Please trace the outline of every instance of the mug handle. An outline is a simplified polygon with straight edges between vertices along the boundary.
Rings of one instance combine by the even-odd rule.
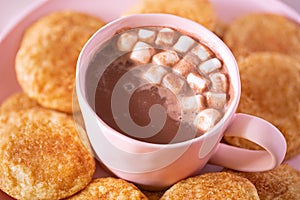
[[[228,168],[240,171],[263,171],[272,169],[281,164],[285,156],[287,145],[284,137],[280,131],[274,126],[270,123],[260,118],[250,115],[239,113],[234,116],[231,124],[229,126],[225,131],[224,135],[229,136],[234,136],[243,138],[255,143],[260,146],[265,150],[250,150],[229,145],[223,143],[219,143],[215,152],[210,159],[208,163],[219,165]]]

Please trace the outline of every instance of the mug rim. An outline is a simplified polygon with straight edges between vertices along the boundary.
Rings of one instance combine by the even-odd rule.
[[[226,127],[233,117],[236,111],[240,99],[241,89],[241,85],[238,66],[237,65],[236,60],[232,53],[225,43],[216,35],[202,25],[189,19],[170,14],[150,13],[152,14],[134,14],[121,17],[106,24],[95,32],[84,45],[78,57],[76,68],[76,93],[81,96],[87,106],[92,112],[100,124],[104,126],[110,131],[110,133],[123,140],[127,140],[129,142],[155,148],[184,146],[205,138],[219,130],[223,131],[222,126],[226,125]],[[213,48],[206,44],[204,44],[213,50],[214,54],[226,54],[227,62],[231,62],[231,67],[234,67],[235,85],[231,81],[230,85],[232,85],[234,95],[222,118],[213,128],[201,135],[181,142],[161,144],[159,143],[154,143],[143,141],[121,134],[102,120],[94,111],[87,99],[86,88],[86,82],[85,77],[88,66],[82,69],[86,59],[90,59],[92,57],[90,54],[94,55],[96,49],[102,44],[113,37],[119,31],[125,28],[134,28],[152,26],[170,27],[183,32],[198,39],[202,39],[198,34],[176,26],[178,24],[185,26],[191,26],[205,34],[209,38],[205,38],[206,41],[211,41],[218,46]],[[135,24],[135,19],[144,19],[143,23],[148,25],[133,25],[131,27],[126,26],[126,22],[131,24]],[[114,32],[111,35],[101,39],[101,43],[95,44],[94,40],[96,40],[102,35],[107,34],[107,32]],[[216,51],[216,48],[221,48],[223,51]],[[185,22],[187,25],[180,24],[179,22]],[[172,24],[163,22],[164,21],[172,22]],[[225,63],[224,58],[221,56],[223,63]],[[233,73],[230,73],[230,78],[232,78]],[[153,21],[155,21],[155,25],[153,25]],[[162,20],[163,17],[166,20]],[[158,22],[161,25],[157,25]]]

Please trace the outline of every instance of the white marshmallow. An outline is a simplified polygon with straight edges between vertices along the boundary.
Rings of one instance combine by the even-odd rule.
[[[185,59],[181,59],[175,66],[174,64],[173,71],[176,73],[181,75],[185,77],[190,73],[194,72],[195,70],[195,66],[191,63],[189,62]]]
[[[190,112],[203,110],[205,107],[204,100],[205,102],[205,97],[201,95],[195,95],[193,96],[185,96],[180,99],[181,103],[181,108],[183,111]]]
[[[170,74],[165,75],[162,82],[164,86],[168,88],[170,90],[176,95],[180,93],[183,88],[183,87],[185,83],[185,81],[181,78],[173,73],[168,73]]]
[[[192,64],[195,66],[198,66],[200,62],[200,60],[197,56],[192,53],[190,53],[190,52],[186,54],[183,59]]]
[[[180,37],[173,47],[175,51],[177,51],[181,53],[186,53],[192,46],[195,42],[193,39],[187,36],[183,35],[184,36],[180,36]]]
[[[150,62],[151,58],[155,51],[154,48],[146,43],[142,42],[137,42],[134,47],[131,53],[130,58],[134,61],[138,63],[145,64]]]
[[[191,88],[192,88],[195,93],[197,94],[201,93],[206,90],[208,83],[207,85],[207,80],[198,74],[194,73],[189,73],[187,77],[187,82]]]
[[[226,93],[228,90],[228,81],[226,75],[222,73],[213,73],[209,75],[209,79],[210,79],[212,84],[211,91],[216,92],[222,92]]]
[[[152,61],[155,64],[160,65],[167,66],[171,67],[178,62],[180,58],[179,57],[175,51],[165,51],[161,52],[153,56]]]
[[[227,97],[226,93],[218,93],[212,92],[208,92],[204,95],[206,96],[206,101],[209,107],[219,109],[225,108],[223,107],[226,105],[227,101]]]
[[[199,58],[202,62],[208,59],[211,55],[211,54],[210,50],[206,47],[200,44],[198,45],[191,50],[191,52]]]
[[[196,117],[194,123],[198,130],[202,132],[206,132],[215,126],[220,119],[222,115],[221,114],[218,110],[212,108],[208,108],[200,112],[199,113]]]
[[[217,58],[212,58],[200,64],[198,67],[201,72],[205,74],[208,74],[216,70],[221,68],[222,66],[222,65],[221,61]]]
[[[169,28],[164,28],[162,29],[158,32],[157,37],[155,41],[155,44],[158,45],[165,45],[169,46],[173,45],[174,41],[174,38],[175,34],[174,30],[173,30]]]
[[[145,75],[143,75],[145,79],[146,79],[152,83],[160,84],[162,80],[162,78],[169,72],[163,67],[158,65],[154,65],[150,67],[149,68],[144,74]]]
[[[154,41],[156,34],[155,36],[155,31],[144,29],[140,29],[138,32],[138,37],[140,41],[143,41],[148,43],[152,43]]]
[[[137,34],[134,32],[126,32],[122,34],[121,34],[118,39],[117,44],[117,48],[121,51],[131,51],[136,42],[137,42],[138,38]]]

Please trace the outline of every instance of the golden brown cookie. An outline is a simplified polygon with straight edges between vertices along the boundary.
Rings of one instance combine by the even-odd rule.
[[[261,200],[271,200],[275,199],[290,200],[296,200],[300,199],[300,172],[296,170],[287,164],[283,164],[278,167],[272,170],[267,171],[263,172],[239,172],[230,170],[226,170],[226,171],[246,178],[250,180],[256,187],[259,196]]]
[[[26,109],[28,109],[36,107],[40,107],[38,103],[34,100],[30,98],[23,92],[19,92],[14,94],[13,94],[3,101],[1,105],[0,106],[0,113],[5,113],[14,111],[18,111]]]
[[[223,38],[228,27],[228,23],[227,23],[223,21],[221,20],[223,19],[217,19],[216,22],[215,29],[213,31],[216,35],[222,39],[223,39]]]
[[[95,179],[83,190],[77,194],[70,198],[67,199],[72,200],[108,200],[123,199],[138,200],[147,199],[147,197],[134,185],[133,184],[121,179],[109,177],[105,178],[99,178]]]
[[[65,114],[40,108],[34,108],[21,111],[8,113],[0,115],[0,189],[11,196],[17,199],[61,199],[72,195],[86,187],[91,180],[95,171],[95,160],[80,140],[71,117]]]
[[[102,20],[86,14],[70,11],[62,11],[50,14],[41,18],[28,28],[23,37],[20,48],[16,57],[16,71],[18,81],[26,94],[35,100],[44,107],[70,113],[72,112],[72,94],[74,89],[76,65],[77,58],[84,44],[95,31],[105,24]]]
[[[209,173],[194,177],[189,178],[181,181],[172,186],[170,189],[168,189],[162,197],[161,200],[194,199],[204,200],[217,199],[235,199],[252,200],[259,199],[256,188],[248,179],[232,174],[225,172],[217,172],[213,173]]]
[[[125,12],[125,15],[131,14],[148,13],[160,13],[171,14],[183,17],[197,22],[209,29],[214,31],[216,20],[216,14],[212,4],[207,0],[161,0],[157,1],[149,0],[140,0],[138,3]]]
[[[277,53],[254,53],[238,62],[242,86],[242,91],[238,112],[246,113],[260,117],[274,124],[283,134],[287,142],[287,153],[285,159],[288,159],[300,153],[300,81],[300,62],[297,60],[289,56]],[[258,146],[251,144],[245,140],[237,138],[233,139],[224,136],[225,141],[236,146],[253,149],[259,149]]]
[[[267,51],[278,52],[291,55],[295,57],[295,58],[299,58],[300,46],[300,26],[288,19],[282,16],[273,14],[254,13],[256,14],[249,14],[238,18],[230,24],[225,34],[224,39],[225,43],[230,47],[236,57],[238,58],[249,55],[250,53],[255,52]]]

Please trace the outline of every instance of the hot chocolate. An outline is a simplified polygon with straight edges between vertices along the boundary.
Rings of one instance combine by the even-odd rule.
[[[89,76],[93,76],[93,70],[100,67],[103,71],[97,86],[95,96],[95,111],[102,120],[111,127],[121,133],[142,141],[161,144],[181,142],[202,135],[213,127],[223,116],[230,98],[229,89],[230,81],[220,59],[206,46],[194,38],[174,29],[162,27],[143,27],[121,31],[99,48],[89,66]]]

